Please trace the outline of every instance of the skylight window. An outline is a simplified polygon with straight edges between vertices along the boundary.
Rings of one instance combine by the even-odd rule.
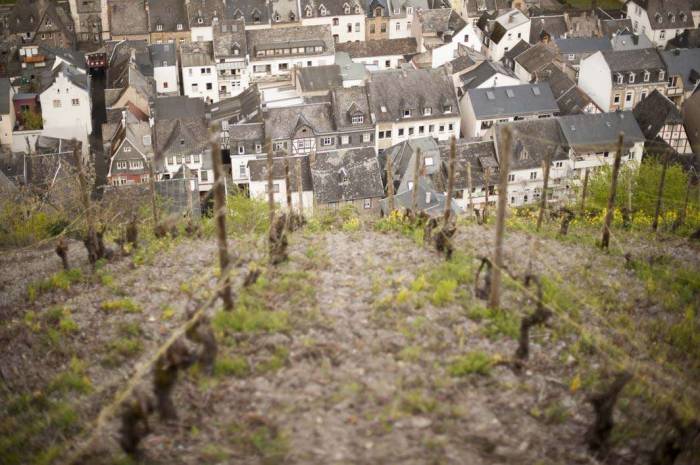
[[[538,87],[533,87],[532,90],[533,94],[537,96],[540,96],[541,94],[540,88]]]
[[[506,89],[506,94],[509,98],[513,98],[514,97],[514,93],[512,89]]]
[[[487,98],[490,100],[495,100],[495,94],[491,91],[487,91],[486,94]]]

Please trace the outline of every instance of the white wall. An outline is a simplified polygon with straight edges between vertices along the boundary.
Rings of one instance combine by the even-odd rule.
[[[312,56],[298,55],[297,56],[281,57],[278,58],[272,57],[259,58],[254,61],[250,60],[248,64],[248,70],[251,81],[262,80],[262,81],[271,80],[276,80],[280,81],[290,78],[290,73],[294,66],[302,67],[315,66],[331,65],[335,63],[335,55]],[[264,67],[270,65],[270,72],[262,71],[256,71],[256,67]]]
[[[154,78],[156,82],[156,89],[158,94],[173,95],[180,95],[179,82],[179,68],[176,63],[171,66],[154,67]]]
[[[646,11],[633,1],[632,1],[627,4],[627,16],[632,22],[634,31],[636,32],[645,34],[654,45],[661,48],[665,48],[668,41],[672,39],[677,35],[683,32],[683,28],[677,29],[656,30],[652,29],[649,18]],[[693,18],[695,22],[696,15],[693,13]]]
[[[301,26],[314,25],[326,25],[330,27],[332,36],[338,35],[338,43],[360,41],[365,41],[365,15],[351,15],[329,16],[309,18],[310,17],[304,17],[302,12]],[[338,19],[338,25],[334,27],[333,22],[334,17]],[[351,31],[348,33],[348,25],[350,25]],[[358,24],[359,28],[355,29]]]
[[[75,138],[83,142],[83,150],[85,154],[89,150],[88,137],[92,130],[91,99],[88,91],[76,86],[61,72],[57,75],[53,84],[40,95],[43,121],[43,135],[68,139]],[[77,98],[77,104],[73,102]]]
[[[461,133],[459,113],[452,117],[420,120],[413,120],[404,122],[400,121],[393,123],[391,130],[392,132],[390,145],[394,145],[405,140],[410,139],[431,136],[441,141],[448,141],[453,135],[459,139]],[[375,140],[379,143],[383,142],[382,146],[386,145],[387,139],[379,137],[379,128],[376,128]],[[409,134],[409,128],[413,128],[413,135]],[[450,124],[452,124],[452,130],[448,129]],[[423,133],[419,132],[422,125]],[[399,133],[403,130],[403,134]]]
[[[578,85],[591,99],[596,105],[605,111],[609,109],[611,104],[612,82],[611,72],[601,52],[596,53],[582,60],[580,68]]]
[[[192,26],[191,29],[191,42],[208,42],[213,41],[213,28],[210,26]]]
[[[507,31],[498,44],[490,43],[487,54],[494,61],[499,61],[504,57],[505,52],[513,48],[521,39],[527,42],[529,41],[530,29],[530,20],[524,23]]]
[[[455,58],[455,52],[460,44],[479,51],[481,47],[481,43],[478,36],[473,27],[469,24],[468,24],[453,37],[452,41],[432,50],[432,67],[435,68],[440,66],[445,63],[450,61]]]
[[[352,58],[352,62],[366,64],[370,71],[374,71],[386,69],[399,68],[401,59],[403,61],[403,55],[387,55],[383,56],[363,57]]]
[[[267,191],[267,180],[263,181],[249,181],[249,190],[251,198],[267,200],[268,196]],[[273,179],[273,185],[279,185],[279,190],[273,196],[275,203],[286,208],[286,184],[284,179]],[[303,207],[305,212],[313,212],[314,200],[313,191],[302,191]],[[298,192],[293,189],[292,192],[292,208],[298,208]]]
[[[217,68],[213,65],[198,67],[182,67],[183,92],[185,96],[196,98],[201,98],[205,100],[209,99],[212,102],[219,102],[219,92],[217,72]],[[196,83],[196,89],[192,86]],[[208,83],[211,88],[207,89]],[[201,72],[204,68],[204,73]]]
[[[233,97],[238,95],[242,92],[249,86],[250,78],[248,69],[243,58],[226,58],[224,63],[217,62],[216,66],[218,77],[218,83],[220,91],[225,87],[226,89],[226,96],[221,98]],[[238,74],[231,74],[231,69],[238,69]]]

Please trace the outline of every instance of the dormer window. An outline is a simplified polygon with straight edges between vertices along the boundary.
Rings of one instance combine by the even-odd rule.
[[[350,14],[350,7],[346,2],[343,6],[344,12],[344,14]]]
[[[362,115],[355,115],[353,116],[352,117],[352,124],[363,124],[364,120],[364,116]]]
[[[650,78],[650,74],[648,70],[647,72],[645,69],[644,73],[644,77],[643,78],[644,82],[649,82]]]
[[[244,144],[243,146],[242,144],[238,146],[238,153],[240,154],[244,154],[245,152]]]
[[[658,80],[660,81],[664,81],[665,77],[665,72],[664,70],[660,70],[659,72],[659,76]]]
[[[176,26],[177,30],[179,31],[183,30],[183,25],[180,23],[179,22]]]
[[[447,104],[443,106],[443,113],[451,113],[452,111],[452,106]]]
[[[403,117],[410,117],[411,115],[411,110],[409,109],[404,109],[403,112]]]
[[[634,73],[630,73],[629,76],[629,83],[631,84],[635,82],[635,75]]]
[[[232,51],[233,53],[233,55],[238,56],[240,53],[240,51],[238,47],[233,47]]]
[[[322,4],[319,8],[321,17],[322,16],[326,16],[328,12],[327,11],[326,7],[323,5]]]
[[[687,17],[685,13],[681,12],[683,13],[680,13],[679,17],[681,22],[685,22]]]
[[[432,114],[432,110],[431,107],[425,107],[423,111],[423,114],[426,116],[428,116]]]
[[[413,13],[413,7],[407,7],[406,11],[408,15],[412,15]]]
[[[657,23],[661,24],[663,21],[662,15],[660,13],[656,13],[655,18],[657,22]]]
[[[668,13],[668,17],[671,23],[675,23],[675,15],[672,13]]]
[[[295,19],[296,17],[294,12],[290,12],[289,15],[290,22],[291,21],[295,21]]]
[[[617,82],[618,84],[622,84],[623,83],[623,79],[624,79],[622,74],[618,74],[617,77]]]
[[[163,25],[161,24],[157,24],[156,26],[156,30],[159,31],[163,31]]]
[[[276,22],[279,22],[281,18],[279,14],[280,13],[275,13],[274,18],[273,16],[273,20]]]
[[[346,168],[342,167],[341,167],[338,172],[338,179],[339,183],[344,183],[348,181]]]
[[[305,8],[305,13],[307,17],[311,17],[312,15],[312,7],[308,5]]]
[[[199,17],[197,20],[198,24],[203,24],[204,22],[203,18]]]
[[[360,12],[360,7],[359,5],[355,5],[355,6],[354,10],[355,14],[359,14]]]
[[[375,17],[379,17],[382,16],[382,9],[383,8],[379,7],[375,9]]]

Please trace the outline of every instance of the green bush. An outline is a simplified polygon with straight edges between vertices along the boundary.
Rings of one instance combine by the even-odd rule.
[[[480,351],[474,351],[453,359],[447,369],[448,373],[452,376],[462,377],[472,374],[487,375],[489,374],[493,364],[491,357],[485,353]]]

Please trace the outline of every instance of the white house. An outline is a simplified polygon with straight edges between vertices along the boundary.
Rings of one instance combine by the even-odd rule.
[[[42,135],[52,137],[67,139],[74,138],[82,142],[83,150],[86,154],[90,146],[88,138],[92,131],[92,123],[90,89],[90,77],[74,68],[63,63],[52,71],[53,80],[40,94],[40,101],[42,109],[43,125]]]
[[[420,11],[417,16],[418,20],[413,23],[414,34],[417,39],[420,52],[429,52],[432,58],[431,66],[435,68],[454,59],[457,55],[457,48],[462,45],[478,51],[481,47],[480,38],[471,24],[464,21],[457,12],[449,8],[436,9]]]
[[[184,95],[194,98],[202,98],[206,103],[219,102],[219,95],[218,76],[217,69],[212,56],[212,44],[205,42],[197,42],[189,44],[181,44],[180,49],[183,90]]]
[[[233,182],[241,187],[249,183],[248,163],[253,160],[265,157],[265,153],[263,153],[264,137],[264,122],[252,123],[230,124],[224,120],[221,125],[222,131],[226,131],[229,138],[229,147],[231,171]]]
[[[521,39],[525,41],[529,39],[531,26],[530,19],[519,10],[515,9],[511,9],[499,15],[495,14],[490,16],[486,14],[482,15],[477,24],[477,29],[480,35],[482,43],[482,52],[489,58],[495,61],[501,60],[506,52],[515,46]]]
[[[395,68],[399,68],[401,64],[407,62],[406,58],[414,55],[417,51],[417,43],[415,38],[405,38],[401,39],[375,39],[364,42],[350,42],[335,45],[338,53],[347,53],[353,62],[365,64],[370,71]]]
[[[359,0],[300,0],[301,26],[326,26],[330,28],[333,39],[336,43],[352,42],[365,40],[365,14],[364,3]]]
[[[12,100],[14,93],[14,91],[8,78],[0,78],[0,145],[12,146],[12,136],[16,117]]]
[[[250,76],[248,69],[246,54],[246,37],[243,20],[238,20],[226,24],[222,23],[214,26],[213,54],[218,78],[219,94],[221,99],[240,95],[249,85]]]
[[[150,55],[153,66],[153,75],[156,85],[156,91],[158,95],[180,95],[179,68],[175,44],[166,43],[164,44],[150,44],[149,49]]]
[[[265,83],[285,81],[289,81],[291,69],[295,66],[300,67],[316,66],[334,64],[335,49],[330,26],[293,26],[281,28],[250,30],[246,30],[246,39],[248,50],[249,62],[248,69],[252,82]]]
[[[461,97],[468,89],[481,89],[520,85],[522,82],[516,77],[512,71],[499,62],[494,62],[487,60],[461,74],[455,78],[458,94]]]
[[[646,35],[653,44],[664,49],[669,40],[681,34],[684,30],[695,28],[692,11],[688,0],[630,0],[626,6],[627,16],[632,22],[634,32]]]
[[[185,3],[187,11],[192,42],[209,42],[213,41],[213,29],[215,25],[219,23],[224,14],[224,3],[219,0],[187,0]]]
[[[602,111],[614,111],[620,109],[630,110],[640,101],[656,89],[666,95],[667,81],[668,75],[666,66],[657,50],[651,49],[613,51],[613,50],[598,52],[582,60],[579,71],[579,86]]]
[[[460,100],[460,108],[462,115],[462,134],[468,138],[489,136],[494,123],[500,123],[528,119],[539,119],[554,116],[560,111],[550,87],[547,83],[497,87],[468,89]]]
[[[290,188],[292,195],[292,208],[299,209],[299,198],[298,194],[299,188],[297,170],[301,171],[302,202],[304,211],[311,214],[314,209],[314,194],[309,162],[309,155],[278,158],[273,159],[273,196],[274,202],[283,208],[286,208],[286,193],[285,166],[288,162],[290,178]],[[266,159],[248,161],[249,181],[249,189],[250,197],[263,200],[268,200],[268,172]]]
[[[408,139],[431,136],[439,140],[448,140],[452,137],[460,138],[460,118],[458,102],[452,80],[444,68],[434,69],[409,69],[377,71],[371,74],[371,79],[368,83],[370,107],[373,117],[376,122],[376,134],[377,148],[381,150]]]
[[[414,36],[414,32],[413,25],[415,24],[420,13],[429,9],[429,5],[427,0],[392,0],[390,5],[389,26],[388,31],[389,39],[405,38]]]

